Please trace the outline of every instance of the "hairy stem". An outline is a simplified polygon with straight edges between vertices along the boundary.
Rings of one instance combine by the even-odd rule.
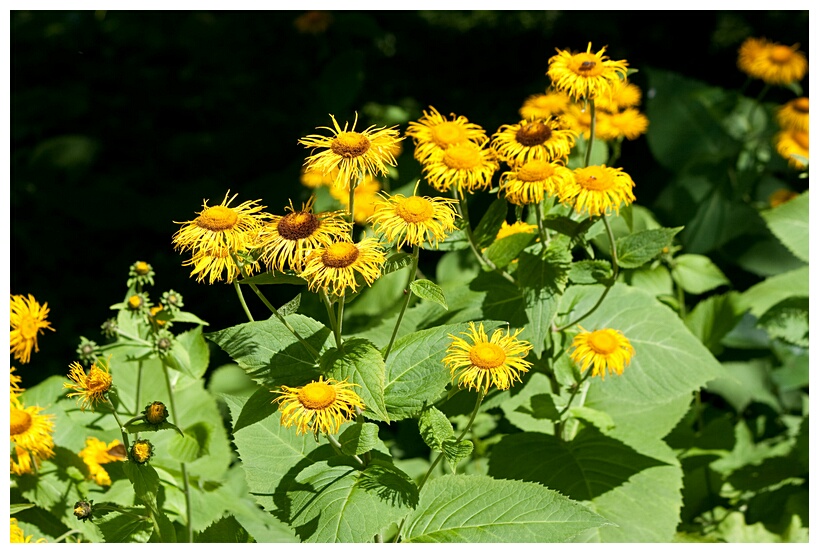
[[[410,289],[411,283],[415,280],[419,259],[419,245],[413,245],[412,260],[407,282],[404,289],[404,300],[398,317],[389,342],[384,354],[384,359],[386,360],[391,350],[412,294]]]

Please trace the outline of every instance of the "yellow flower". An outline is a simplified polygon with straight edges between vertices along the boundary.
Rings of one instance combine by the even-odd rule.
[[[413,138],[415,146],[414,157],[423,164],[433,153],[440,150],[444,150],[453,145],[462,144],[466,142],[484,143],[487,139],[486,131],[480,126],[469,122],[466,117],[450,114],[451,120],[446,119],[434,107],[430,106],[430,113],[423,111],[423,116],[416,122],[409,122],[406,135]]]
[[[791,167],[798,169],[804,169],[809,156],[809,136],[808,132],[799,131],[786,129],[776,134],[774,139],[776,150],[782,157],[786,159]],[[794,156],[799,156],[805,160],[800,159]]]
[[[595,131],[595,137],[605,141],[614,140],[623,137],[629,140],[633,140],[646,133],[649,121],[646,116],[635,109],[628,108],[622,111],[609,114],[605,117],[600,118],[597,123]]]
[[[520,205],[536,204],[543,200],[545,194],[556,195],[574,181],[574,173],[559,162],[551,162],[547,160],[534,159],[522,164],[514,170],[503,173],[500,180],[500,191],[511,204]]]
[[[32,349],[38,353],[38,333],[42,333],[44,329],[54,330],[46,319],[49,312],[47,303],[39,304],[31,294],[27,296],[10,294],[10,352],[15,359],[23,363],[29,363]]]
[[[108,472],[100,465],[118,461],[124,461],[127,457],[124,445],[118,440],[114,440],[108,444],[94,437],[88,437],[86,440],[86,446],[78,454],[88,468],[90,477],[100,486],[110,486],[112,482]]]
[[[173,239],[174,247],[182,251],[190,250],[195,252],[199,250],[214,251],[224,246],[234,253],[251,249],[254,245],[255,232],[261,225],[263,220],[270,216],[260,211],[265,207],[256,204],[259,200],[244,202],[232,208],[229,204],[235,199],[236,193],[228,199],[229,191],[221,204],[208,207],[207,200],[204,201],[203,209],[195,220],[179,223],[174,223],[183,225],[174,235]]]
[[[612,112],[616,112],[626,108],[635,107],[640,103],[642,94],[640,88],[635,85],[624,80],[618,80],[613,83],[610,97],[603,96],[596,99],[595,104],[596,108]]]
[[[94,404],[103,400],[113,384],[108,363],[101,359],[97,359],[92,365],[87,375],[81,364],[75,361],[70,366],[70,371],[68,377],[73,383],[64,383],[64,388],[72,389],[76,391],[67,394],[67,397],[79,396],[77,400],[82,410],[89,406],[93,409]]]
[[[777,121],[782,128],[796,131],[809,132],[809,101],[808,97],[801,97],[791,100],[776,110],[776,115]]]
[[[360,275],[369,286],[381,275],[381,266],[386,262],[386,257],[377,239],[373,238],[367,238],[358,243],[343,241],[337,242],[325,247],[314,250],[307,259],[305,268],[300,276],[307,280],[309,289],[314,292],[320,289],[338,296],[343,295],[349,287],[353,292],[357,291],[359,284],[356,280],[356,274]]]
[[[423,167],[424,174],[429,183],[437,190],[441,192],[449,191],[453,187],[461,191],[465,190],[471,193],[475,190],[484,190],[490,187],[493,174],[498,170],[499,166],[494,150],[485,148],[485,143],[480,145],[472,142],[465,142],[448,147],[446,150],[435,150],[428,158]]]
[[[462,333],[468,340],[450,334],[453,341],[447,349],[447,354],[443,360],[458,385],[486,393],[492,384],[501,390],[507,390],[516,381],[521,381],[520,373],[527,373],[532,364],[524,359],[532,347],[527,341],[517,340],[517,337],[523,329],[519,329],[513,334],[507,330],[505,335],[503,329],[496,329],[489,339],[481,322],[478,327],[470,321],[468,330]]]
[[[26,390],[19,385],[22,381],[21,377],[15,375],[16,367],[10,367],[10,392],[13,400]]]
[[[519,111],[520,116],[525,120],[536,119],[547,119],[554,116],[559,116],[565,111],[571,99],[565,93],[558,91],[551,91],[544,94],[537,94],[529,96],[524,102]]]
[[[635,200],[632,190],[634,184],[630,176],[619,168],[613,168],[602,165],[595,165],[574,170],[575,179],[558,191],[560,202],[573,207],[577,213],[587,212],[591,216],[606,214],[612,209],[619,214],[619,207],[623,204],[628,205]]]
[[[336,434],[343,423],[355,417],[356,413],[355,408],[364,410],[365,406],[362,400],[351,388],[357,385],[344,381],[340,382],[331,378],[325,381],[320,375],[319,380],[301,387],[293,388],[283,385],[281,391],[274,391],[280,395],[273,400],[279,403],[282,426],[289,427],[295,424],[297,434],[305,434],[309,431],[313,432],[317,437],[319,433]]]
[[[592,369],[592,377],[599,375],[604,380],[607,372],[621,375],[635,353],[634,349],[627,338],[619,331],[611,329],[603,329],[590,332],[581,327],[581,332],[574,339],[572,345],[575,349],[570,355],[571,359],[581,367],[581,372],[585,372],[591,365]]]
[[[591,123],[591,115],[590,110],[580,105],[572,103],[567,108],[561,118],[563,125],[579,134],[582,134],[587,141],[590,137]],[[596,112],[596,125],[599,126],[601,120],[607,116],[606,112],[600,110]]]
[[[315,189],[321,186],[331,186],[337,177],[338,171],[336,170],[332,171],[326,175],[320,171],[315,169],[311,169],[303,165],[300,172],[300,183],[308,188]]]
[[[273,215],[260,232],[258,241],[262,261],[272,270],[284,271],[291,270],[298,272],[302,270],[307,256],[314,249],[327,246],[349,234],[351,224],[343,220],[343,212],[337,211],[314,214],[313,209],[314,196],[307,203],[303,203],[299,211],[295,210],[291,200],[289,207],[284,207],[287,214],[283,216]]]
[[[227,247],[221,246],[195,250],[191,258],[183,262],[182,266],[192,266],[193,268],[189,276],[196,276],[197,282],[201,282],[207,278],[209,285],[219,281],[224,281],[231,283],[242,274]],[[259,271],[260,267],[258,260],[254,261],[249,261],[244,264],[244,271],[249,276]],[[246,251],[242,250],[233,253],[239,258],[246,260]]]
[[[388,128],[371,126],[361,132],[356,132],[357,115],[350,131],[346,122],[343,130],[338,124],[334,116],[330,115],[334,128],[318,127],[331,132],[333,136],[309,135],[299,140],[299,143],[306,147],[326,149],[318,153],[311,155],[304,161],[308,170],[316,170],[326,175],[337,169],[338,173],[333,186],[349,186],[353,177],[378,174],[387,175],[387,165],[396,166],[396,161],[393,153],[395,144],[402,139],[394,127]]]
[[[496,240],[499,240],[508,236],[521,233],[533,234],[537,232],[537,226],[520,221],[516,222],[511,225],[504,221],[496,236]]]
[[[512,166],[520,165],[532,160],[552,161],[568,157],[573,146],[577,135],[575,131],[565,129],[557,118],[525,120],[513,125],[502,125],[492,137],[491,147],[498,153],[498,157]]]
[[[54,416],[42,414],[43,408],[37,406],[25,407],[19,399],[13,395],[10,405],[10,441],[15,447],[10,462],[11,472],[18,475],[32,473],[34,466],[39,466],[40,461],[54,456],[54,444],[53,440]]]
[[[745,40],[740,47],[737,64],[740,70],[752,77],[763,80],[766,84],[785,85],[802,79],[807,71],[808,67],[807,59],[804,53],[798,50],[799,45],[787,46],[771,42],[764,38],[750,38]]]
[[[366,224],[368,218],[373,214],[378,198],[378,194],[381,189],[381,184],[377,179],[367,174],[355,189],[354,206],[354,221],[360,224]],[[331,188],[331,195],[335,198],[349,211],[349,186],[345,185]]]
[[[19,527],[18,522],[16,518],[10,517],[10,543],[30,543],[33,537],[32,535],[26,536],[23,530]],[[38,543],[46,541],[42,538],[36,541]]]
[[[780,188],[775,191],[769,196],[768,201],[771,208],[776,207],[793,199],[799,196],[797,192],[784,188]]]
[[[433,247],[437,247],[437,241],[445,239],[447,234],[455,230],[455,219],[457,215],[452,206],[457,204],[457,200],[442,198],[423,197],[415,195],[407,197],[397,194],[378,203],[373,214],[370,219],[373,224],[373,231],[383,233],[388,242],[397,242],[396,246],[399,250],[405,243],[414,246],[420,246],[426,242],[431,242]]]
[[[593,99],[604,96],[610,97],[614,86],[620,79],[626,76],[628,63],[624,60],[615,61],[610,59],[604,54],[606,46],[596,53],[591,53],[591,43],[588,43],[587,51],[574,54],[570,51],[557,49],[557,54],[549,59],[549,66],[547,74],[551,79],[554,87],[564,92],[577,101],[582,98]]]
[[[133,461],[139,464],[146,464],[154,454],[154,448],[150,441],[143,439],[138,439],[131,445],[130,457]]]

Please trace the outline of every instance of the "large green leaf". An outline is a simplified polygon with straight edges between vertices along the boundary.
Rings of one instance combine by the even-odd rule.
[[[740,309],[749,310],[752,315],[759,317],[780,301],[792,297],[809,296],[809,267],[805,266],[798,269],[770,277],[743,292],[740,297]]]
[[[809,343],[809,297],[790,297],[776,304],[769,309],[759,318],[758,325],[766,330],[771,337],[779,338],[797,346],[808,347]]]
[[[332,348],[325,352],[320,363],[322,372],[327,376],[340,381],[347,381],[356,385],[354,390],[362,399],[366,408],[363,412],[368,417],[389,422],[389,417],[386,410],[384,397],[385,379],[385,365],[381,354],[371,342],[360,338],[353,338],[344,342],[342,350]]]
[[[175,368],[183,372],[194,379],[202,377],[208,368],[209,360],[209,351],[208,346],[203,337],[201,325],[193,329],[180,334],[176,336],[176,341],[172,349],[171,354],[177,361]]]
[[[671,273],[673,279],[687,292],[694,294],[700,294],[726,284],[731,284],[720,269],[706,256],[695,254],[684,254],[675,258]]]
[[[484,253],[488,259],[494,263],[499,268],[504,268],[516,258],[532,241],[536,235],[534,231],[530,233],[516,233],[502,238],[491,243],[487,248]]]
[[[637,268],[659,255],[663,250],[671,245],[673,238],[683,227],[650,229],[634,233],[616,240],[618,256],[618,262],[621,268]]]
[[[150,519],[146,516],[141,516],[135,513],[113,513],[97,520],[96,516],[94,520],[99,527],[107,543],[146,543],[153,532],[153,525]]]
[[[808,223],[809,215],[809,192],[807,191],[799,196],[770,210],[761,213],[772,232],[792,253],[805,262],[809,262],[809,227]]]
[[[514,327],[524,326],[528,322],[524,299],[519,288],[495,272],[482,272],[466,284],[459,281],[442,282],[441,285],[446,294],[449,310],[432,323],[438,324],[485,319],[501,320],[507,322]]]
[[[721,354],[723,348],[721,341],[741,320],[742,314],[738,306],[738,294],[732,291],[727,294],[711,296],[700,302],[696,306],[685,318],[685,324],[701,341],[715,355]]]
[[[467,542],[474,543],[497,542],[567,542],[582,531],[607,524],[606,520],[582,505],[540,485],[526,482],[499,480],[480,475],[448,475],[431,480],[421,491],[419,505],[408,517],[402,535],[405,542]]]
[[[503,198],[497,198],[489,207],[475,228],[474,233],[474,237],[478,248],[485,248],[494,242],[497,234],[505,219],[508,211],[508,202]]]

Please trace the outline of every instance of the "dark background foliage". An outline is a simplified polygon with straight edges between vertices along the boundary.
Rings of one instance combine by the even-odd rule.
[[[224,284],[211,286],[194,282],[170,243],[178,221],[192,220],[205,198],[218,204],[228,189],[239,194],[238,201],[260,198],[270,213],[281,213],[289,198],[300,202],[309,194],[298,182],[299,169],[307,153],[296,141],[330,122],[330,112],[343,123],[359,113],[361,125],[393,123],[372,119],[373,106],[400,106],[416,119],[427,106],[467,116],[491,133],[501,124],[516,122],[521,101],[547,87],[546,64],[557,48],[584,49],[590,40],[595,50],[606,44],[611,59],[627,59],[633,68],[660,67],[725,88],[740,88],[746,77],[736,69],[736,50],[745,37],[756,36],[808,49],[808,11],[698,12],[482,11],[332,12],[329,27],[317,33],[301,32],[294,23],[304,12],[61,12],[11,12],[11,232],[10,293],[31,295],[48,304],[56,333],[47,332],[23,379],[27,387],[52,374],[65,374],[81,335],[103,344],[99,325],[113,313],[107,308],[123,299],[129,265],[138,259],[150,262],[157,272],[151,298],[171,288],[183,293],[187,309],[222,328],[245,321],[233,293]],[[619,163],[637,182],[638,203],[651,207],[666,177],[642,139],[626,145]],[[402,184],[420,176],[409,146],[398,162]],[[296,294],[289,286],[270,294],[281,303]],[[767,100],[790,100],[792,93],[774,89]],[[639,72],[631,79],[646,91],[647,84]],[[250,308],[265,317],[261,304]]]

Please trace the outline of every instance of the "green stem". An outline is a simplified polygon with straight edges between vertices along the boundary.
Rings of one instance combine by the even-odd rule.
[[[516,284],[515,279],[505,271],[497,267],[492,261],[485,257],[478,247],[470,225],[466,195],[459,189],[452,188],[455,197],[459,202],[459,213],[466,223],[464,229],[466,233],[470,247],[478,261],[483,265],[498,273],[511,283]]]
[[[351,225],[350,230],[350,237],[353,241],[355,224],[354,211],[355,194],[355,190],[360,183],[363,179],[363,174],[359,172],[356,177],[355,183],[352,182],[352,180],[348,183],[349,187],[349,217]]]
[[[338,441],[332,434],[326,433],[325,435],[331,445],[334,449],[338,455],[343,456],[345,455],[341,449],[341,445]],[[366,465],[361,458],[357,455],[353,454],[352,457],[360,464],[361,468],[365,468]]]
[[[613,144],[613,150],[611,154],[607,164],[611,167],[619,158],[621,154],[623,139],[621,135]]]
[[[239,282],[235,279],[233,282],[235,290],[239,299],[241,305],[247,317],[250,322],[254,322],[254,319],[247,305],[242,292]]]
[[[111,410],[111,412],[117,424],[120,429],[126,451],[130,450],[130,444],[127,431],[125,427],[122,423],[113,404],[107,396],[103,399],[107,405]]]
[[[70,536],[74,534],[77,534],[82,533],[78,530],[69,530],[63,534],[58,537],[54,539],[54,543],[58,543],[64,540]]]
[[[139,361],[138,363],[137,378],[135,396],[135,408],[134,413],[135,415],[139,413],[140,400],[141,392],[141,383],[143,371],[143,362]]]
[[[555,436],[563,440],[562,429],[567,427],[568,421],[562,420],[563,415],[567,413],[571,406],[575,398],[592,373],[589,369],[580,379],[575,385],[565,407],[560,412],[558,416],[558,420],[555,432]]]
[[[419,259],[419,246],[414,244],[413,248],[411,265],[406,286],[405,285],[404,291],[405,297],[388,345],[384,354],[384,360],[386,361],[394,343],[396,337],[404,315],[409,303],[412,294],[410,288],[411,284],[415,280]]]
[[[193,543],[193,530],[191,517],[192,511],[190,485],[185,462],[180,462],[187,514],[186,520],[188,543]],[[175,405],[173,386],[170,379],[170,371],[167,365],[163,361],[163,370],[169,398],[169,402],[175,425],[181,428],[178,418],[178,412]]]
[[[570,431],[568,425],[566,427],[567,433],[568,435],[564,437],[565,441],[570,441],[574,438],[579,427],[579,421],[574,418],[574,426],[573,424]],[[584,380],[582,385],[578,386],[582,388],[579,402],[579,406],[583,406],[590,386],[590,382],[588,380]],[[587,374],[591,374],[591,369]]]
[[[337,320],[336,326],[337,326],[340,343],[339,349],[343,349],[343,339],[341,338],[342,334],[343,324],[343,316],[345,301],[346,292],[338,299]]]
[[[337,348],[341,349],[342,345],[341,336],[337,325],[336,316],[328,297],[326,291],[320,289],[319,294],[326,308],[331,328],[333,332]]]
[[[584,161],[584,167],[588,167],[590,162],[591,154],[595,136],[596,118],[596,113],[594,101],[593,99],[588,99],[588,101],[590,112],[590,134],[585,154]]]
[[[147,346],[152,346],[151,343],[137,336],[134,336],[126,332],[125,332],[118,328],[117,333],[118,335],[128,339]]]
[[[545,251],[547,240],[544,227],[543,220],[543,214],[542,212],[543,200],[534,206],[535,208],[538,230],[540,236],[542,247],[541,251]]]

